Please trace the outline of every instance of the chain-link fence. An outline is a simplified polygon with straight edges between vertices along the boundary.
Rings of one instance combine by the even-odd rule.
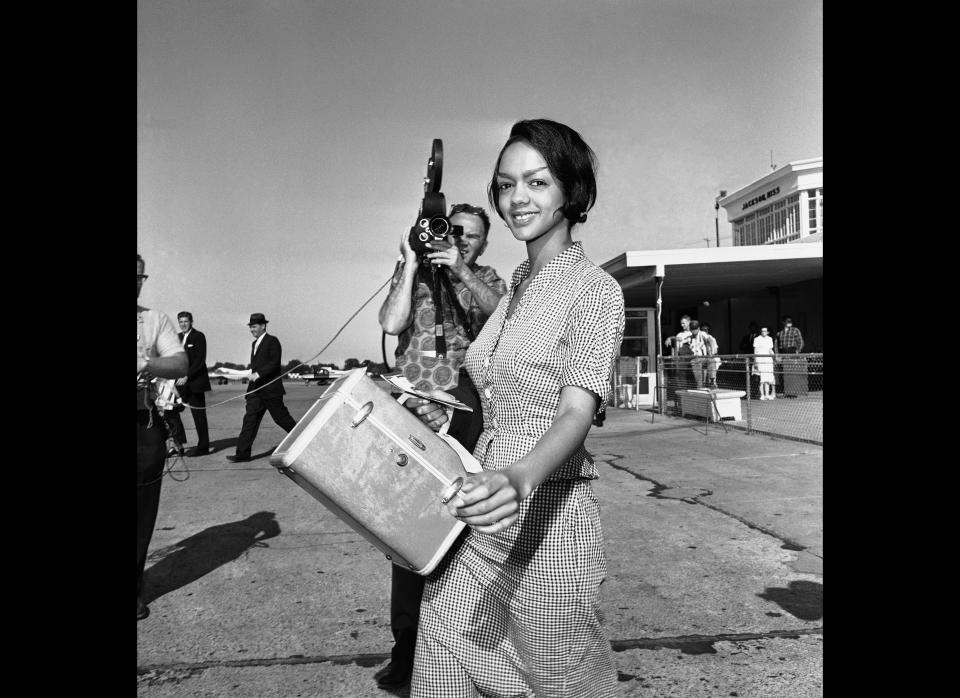
[[[765,433],[822,444],[823,402],[823,353],[765,356],[737,354],[708,357],[676,358],[664,357],[661,384],[658,391],[656,373],[645,357],[619,357],[615,366],[610,407],[654,411],[669,415],[710,420],[754,432]]]

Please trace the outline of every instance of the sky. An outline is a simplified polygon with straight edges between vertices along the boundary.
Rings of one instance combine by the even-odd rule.
[[[442,138],[444,151],[442,187],[448,206],[461,201],[485,206],[491,214],[489,245],[479,263],[493,266],[506,281],[527,254],[486,201],[486,185],[513,122],[545,117],[572,126],[596,152],[599,164],[597,204],[572,235],[599,265],[627,251],[715,246],[715,202],[720,190],[734,191],[769,173],[775,165],[823,155],[822,2],[800,3],[789,0],[207,0],[137,0],[137,247],[150,274],[138,302],[171,315],[188,309],[207,338],[207,361],[249,362],[248,316],[261,311],[283,346],[283,359],[342,364],[348,358],[382,360],[378,312],[404,236],[417,217],[432,140]],[[720,245],[732,246],[731,228],[720,208]],[[371,300],[324,352],[315,356],[366,301]],[[396,338],[386,337],[391,367]]]

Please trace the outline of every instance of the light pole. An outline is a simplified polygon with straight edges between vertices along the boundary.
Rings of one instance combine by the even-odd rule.
[[[716,246],[719,247],[720,246],[719,235],[719,225],[718,221],[719,211],[719,198],[725,197],[727,193],[726,190],[721,190],[718,197],[715,200],[715,220],[716,242]]]

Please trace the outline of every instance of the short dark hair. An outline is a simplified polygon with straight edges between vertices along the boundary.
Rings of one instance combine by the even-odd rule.
[[[465,203],[459,203],[453,205],[450,209],[448,218],[452,218],[456,214],[462,213],[474,215],[481,219],[484,227],[484,236],[488,234],[490,226],[490,221],[488,215],[485,210],[481,207]]]
[[[177,319],[179,320],[181,318],[186,317],[191,323],[193,322],[193,318],[192,314],[188,311],[182,311],[177,314]]]
[[[492,177],[487,189],[489,202],[503,220],[504,216],[500,208],[497,193],[497,174],[503,153],[510,145],[524,140],[543,157],[551,173],[561,186],[564,198],[563,215],[572,224],[587,222],[586,212],[592,208],[596,199],[596,156],[577,131],[563,124],[546,119],[516,121],[511,130],[510,135],[498,156]]]
[[[788,321],[792,322],[792,317],[788,315],[784,315],[786,316],[783,316],[783,322],[787,322]]]
[[[141,255],[138,252],[137,257],[137,262],[144,265],[145,268],[145,262]]]
[[[700,325],[699,321],[695,320],[691,320],[689,324],[689,328],[690,330],[699,329]]]

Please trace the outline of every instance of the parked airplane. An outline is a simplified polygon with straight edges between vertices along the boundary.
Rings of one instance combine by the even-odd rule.
[[[231,381],[239,381],[242,383],[247,383],[251,374],[251,369],[242,370],[232,369],[224,367],[220,367],[207,374],[210,379],[215,379],[219,385],[223,385],[227,384]]]
[[[316,372],[305,374],[300,374],[299,378],[304,380],[306,386],[315,381],[317,385],[322,385],[329,381],[343,376],[349,373],[349,370],[339,370],[327,367],[322,367]]]

